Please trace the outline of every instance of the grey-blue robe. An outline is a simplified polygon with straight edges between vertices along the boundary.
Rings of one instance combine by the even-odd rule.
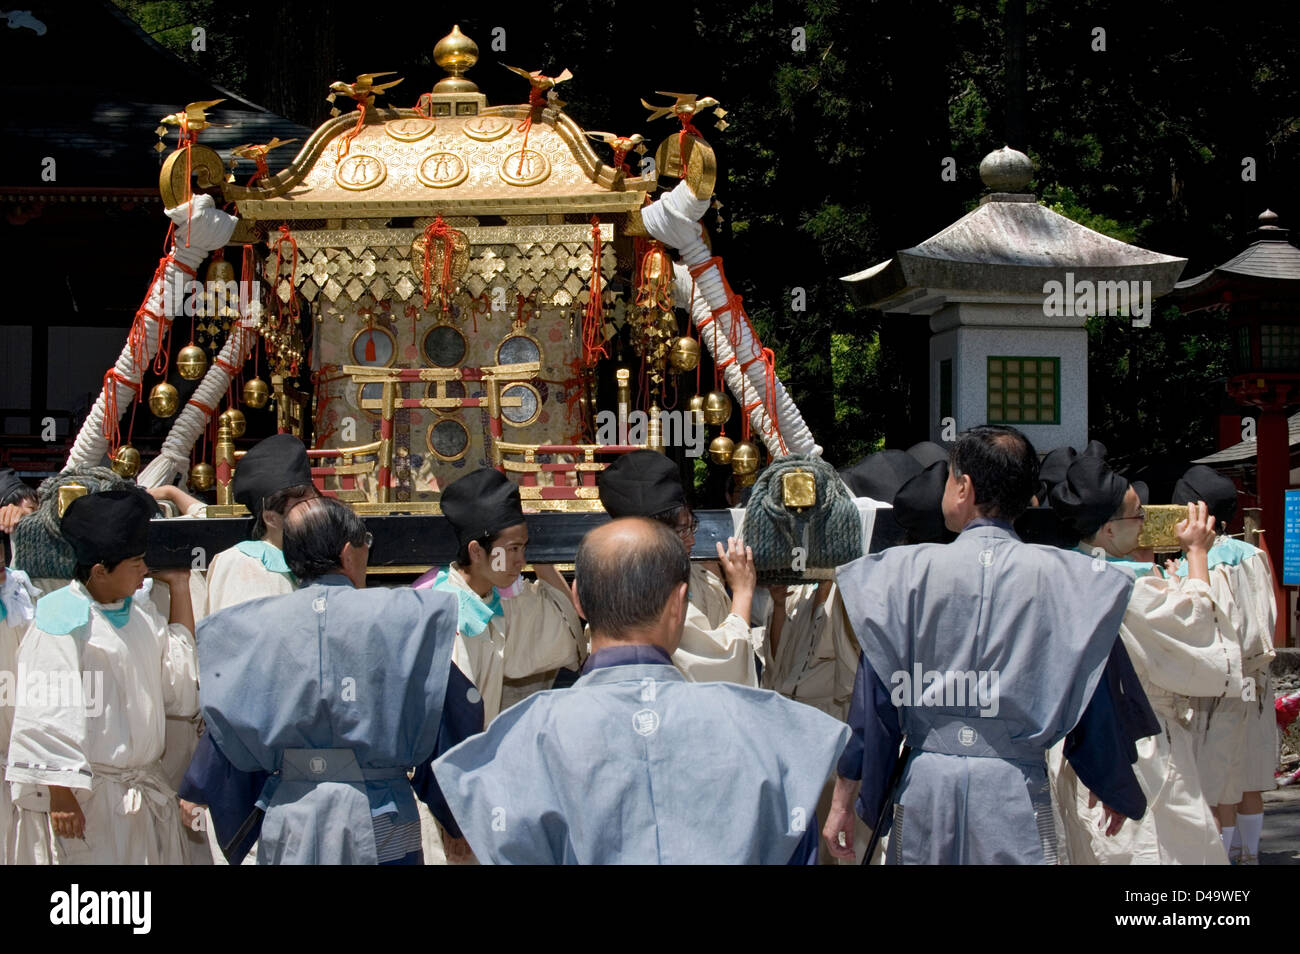
[[[590,670],[569,689],[539,692],[502,713],[488,728],[434,761],[434,771],[445,798],[476,856],[484,863],[784,864],[805,858],[800,846],[817,844],[817,801],[849,734],[847,726],[817,710],[766,691],[721,682],[687,683],[665,652],[649,646],[621,646],[600,650],[589,659]]]
[[[271,772],[258,803],[264,807],[258,863],[363,864],[378,860],[372,818],[387,814],[395,826],[419,821],[407,770],[431,758],[438,743],[458,616],[455,596],[431,590],[353,588],[343,576],[325,576],[293,593],[247,602],[205,618],[199,626],[200,698],[208,731],[226,759],[241,773]]]
[[[1022,543],[1002,521],[976,520],[951,543],[896,548],[862,558],[839,569],[837,576],[848,615],[876,683],[875,694],[893,704],[868,706],[865,724],[853,729],[882,737],[903,735],[912,752],[896,793],[888,859],[893,863],[1041,863],[1055,861],[1055,835],[1044,752],[1077,726],[1098,686],[1116,641],[1133,582],[1126,574],[1080,553]],[[892,768],[868,740],[878,764],[864,766],[864,792],[870,787],[881,794]],[[1117,744],[1114,759],[1127,777],[1129,754]],[[936,691],[933,686],[932,672],[945,678]]]

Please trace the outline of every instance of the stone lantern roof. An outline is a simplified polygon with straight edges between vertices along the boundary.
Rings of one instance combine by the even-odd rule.
[[[1046,281],[1066,282],[1066,272],[1072,273],[1075,281],[1151,281],[1151,294],[1156,297],[1171,291],[1187,260],[1129,245],[1094,231],[1039,204],[1033,194],[1023,192],[1033,175],[1032,163],[1025,154],[1005,147],[987,155],[980,165],[981,180],[991,189],[977,208],[937,234],[881,263],[844,277],[856,302],[888,312],[932,315],[949,302],[989,300],[1042,302]]]

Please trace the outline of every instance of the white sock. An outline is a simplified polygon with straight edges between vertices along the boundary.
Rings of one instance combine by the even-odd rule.
[[[1249,814],[1238,813],[1237,818],[1238,827],[1241,833],[1243,853],[1253,856],[1257,856],[1261,837],[1263,820],[1263,813]]]
[[[1241,843],[1241,832],[1239,827],[1235,829],[1235,833],[1232,842],[1232,847],[1236,849],[1240,853]]]
[[[1221,839],[1226,853],[1230,852],[1236,828],[1232,826],[1224,826],[1221,830]],[[1242,817],[1239,814],[1238,818]]]

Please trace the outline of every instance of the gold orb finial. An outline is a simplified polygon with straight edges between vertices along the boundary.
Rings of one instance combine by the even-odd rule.
[[[463,34],[456,24],[451,32],[440,40],[433,48],[433,56],[435,63],[449,74],[434,86],[434,93],[454,93],[477,92],[478,86],[464,77],[464,73],[474,66],[478,59],[479,53],[477,44],[471,39]]]

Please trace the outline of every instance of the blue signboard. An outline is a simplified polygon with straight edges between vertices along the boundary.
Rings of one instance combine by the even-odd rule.
[[[1285,495],[1284,526],[1283,535],[1283,585],[1300,585],[1300,490],[1286,490]]]

